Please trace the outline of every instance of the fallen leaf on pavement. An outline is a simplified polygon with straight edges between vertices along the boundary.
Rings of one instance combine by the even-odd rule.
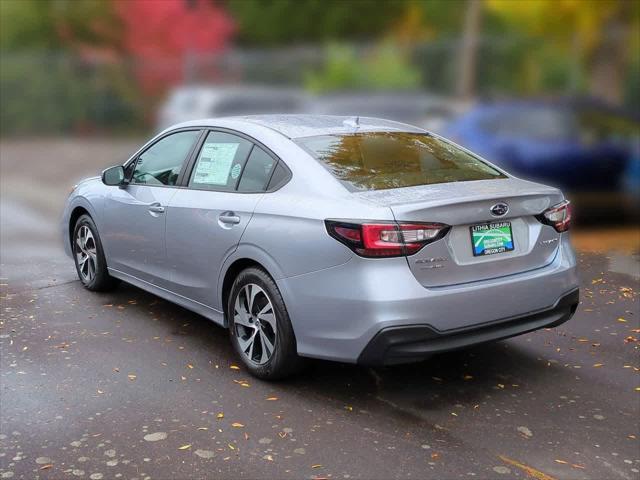
[[[522,470],[530,476],[538,480],[555,480],[555,478],[548,475],[527,465],[521,463],[517,461],[501,455],[498,457],[504,462],[508,464],[518,468]]]

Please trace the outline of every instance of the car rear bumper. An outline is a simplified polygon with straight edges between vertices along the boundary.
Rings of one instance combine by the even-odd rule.
[[[357,359],[359,364],[372,366],[389,365],[405,363],[423,360],[433,354],[467,347],[473,345],[504,339],[539,329],[555,327],[569,320],[576,311],[579,301],[579,290],[577,289],[561,297],[553,307],[538,312],[534,312],[513,318],[503,319],[483,325],[477,325],[448,332],[442,332],[428,325],[417,325],[386,328],[377,333]]]
[[[293,325],[299,355],[351,363],[365,360],[369,363],[385,363],[384,354],[378,354],[382,359],[375,360],[370,352],[365,353],[379,333],[391,328],[402,327],[423,327],[413,333],[431,331],[448,337],[451,346],[461,341],[463,346],[519,334],[555,323],[563,315],[553,310],[557,305],[565,305],[561,299],[578,288],[576,261],[567,236],[563,233],[556,258],[549,264],[534,270],[487,280],[445,287],[426,288],[419,283],[409,269],[405,258],[369,259],[354,256],[347,263],[318,271],[277,280]],[[503,324],[507,331],[484,330],[485,326]],[[469,334],[452,340],[459,332],[475,330],[475,334]],[[449,349],[445,342],[439,341],[444,349]],[[546,311],[547,315],[535,316]]]

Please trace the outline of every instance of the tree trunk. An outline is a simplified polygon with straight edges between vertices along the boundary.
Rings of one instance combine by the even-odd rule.
[[[468,0],[465,14],[464,29],[460,49],[459,75],[457,81],[457,95],[463,100],[470,100],[476,95],[476,65],[479,42],[482,12],[482,0]]]
[[[595,97],[614,105],[620,105],[623,100],[625,73],[628,66],[631,36],[631,1],[620,1],[617,11],[603,24],[602,40],[589,58],[589,93]]]

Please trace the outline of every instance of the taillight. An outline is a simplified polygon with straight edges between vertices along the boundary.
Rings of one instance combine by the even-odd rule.
[[[417,252],[425,245],[441,238],[447,233],[449,226],[438,223],[427,223],[379,222],[355,223],[332,220],[326,220],[325,222],[328,233],[334,238],[347,246],[360,256],[367,257],[393,257],[411,255]]]
[[[572,214],[570,202],[566,200],[546,210],[536,217],[541,223],[553,226],[557,232],[566,232],[570,227]]]

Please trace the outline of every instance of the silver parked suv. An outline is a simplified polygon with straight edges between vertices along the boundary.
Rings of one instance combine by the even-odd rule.
[[[414,126],[374,118],[272,115],[193,121],[170,127],[147,143],[125,163],[105,170],[102,176],[82,181],[68,198],[62,223],[67,251],[74,258],[80,280],[88,290],[105,290],[122,280],[188,308],[229,329],[233,345],[249,371],[260,378],[280,378],[299,369],[302,356],[373,365],[418,361],[436,353],[558,325],[572,317],[579,301],[575,258],[567,235],[571,217],[569,204],[557,189],[518,179],[449,141]]]

